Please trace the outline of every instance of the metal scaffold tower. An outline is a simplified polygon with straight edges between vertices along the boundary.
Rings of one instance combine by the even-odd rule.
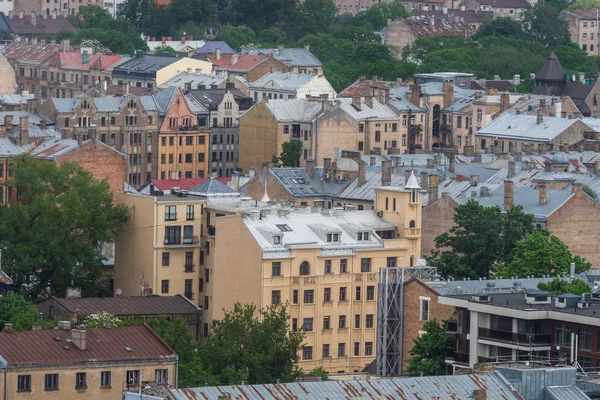
[[[404,283],[409,279],[414,277],[424,281],[433,281],[437,273],[436,267],[427,267],[424,260],[418,260],[417,265],[412,267],[390,267],[380,269],[378,293],[377,336],[377,352],[376,367],[378,376],[402,376],[403,313],[404,293]]]

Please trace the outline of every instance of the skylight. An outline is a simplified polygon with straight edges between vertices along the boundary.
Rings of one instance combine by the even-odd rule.
[[[293,230],[286,224],[277,224],[276,226],[278,227],[280,231],[285,232],[289,232]]]

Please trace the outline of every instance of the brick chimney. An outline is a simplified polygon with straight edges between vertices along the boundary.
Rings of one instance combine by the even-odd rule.
[[[434,159],[432,158],[430,158],[426,160],[427,165],[426,163],[427,168],[434,168]]]
[[[5,115],[4,120],[4,126],[5,126],[7,130],[11,130],[13,126],[13,115],[12,115],[8,114],[10,115]]]
[[[582,189],[582,184],[580,183],[572,183],[572,193],[576,193],[581,191]]]
[[[543,113],[541,107],[540,107],[537,112],[537,115],[536,124],[542,124],[543,120]]]
[[[315,176],[315,167],[316,161],[314,160],[306,160],[305,163],[305,169],[306,175],[310,177],[310,178],[314,178]]]
[[[547,187],[546,183],[540,183],[538,184],[539,194],[539,202],[538,200],[539,205],[543,205],[547,204]]]
[[[32,11],[31,15],[31,19],[30,19],[32,27],[37,25],[37,16],[35,11]]]
[[[486,390],[482,389],[475,389],[477,390],[473,390],[472,397],[476,400],[486,400],[487,398]]]
[[[20,144],[25,144],[29,143],[29,120],[28,116],[21,116],[19,122],[19,140]]]
[[[504,183],[504,208],[505,210],[509,210],[513,206],[514,202],[514,182],[513,182],[509,180],[505,180]]]
[[[166,45],[166,37],[162,37],[161,39],[161,43],[162,45]]]
[[[428,204],[432,204],[438,200],[438,180],[439,178],[437,174],[430,174],[429,177],[429,181],[428,188],[429,186],[428,195]]]
[[[358,171],[357,186],[359,187],[363,186],[366,182],[366,165],[364,161],[360,160],[358,162]]]
[[[71,332],[71,338],[72,342],[78,349],[83,351],[86,350],[87,332],[86,330],[82,329],[72,329]]]
[[[387,160],[386,161],[382,161],[382,171],[381,182],[381,186],[389,186],[391,185],[391,181],[392,169],[391,161]]]
[[[516,165],[515,161],[511,161],[513,160],[509,161],[508,160],[507,178],[511,179],[512,178],[515,176],[516,172]]]
[[[371,95],[367,95],[369,96],[365,96],[365,103],[369,108],[373,108],[373,96]]]
[[[501,93],[500,97],[501,103],[500,108],[500,112],[502,112],[508,109],[510,105],[510,96],[508,92],[503,92],[505,93]]]
[[[443,93],[444,91],[443,100],[443,108],[449,107],[453,102],[453,86],[452,84],[448,82],[444,82],[443,85]]]
[[[429,176],[428,172],[422,171],[420,174],[420,186],[421,186],[423,190],[428,191],[429,189]]]
[[[220,60],[221,58],[221,50],[220,48],[216,48],[215,52],[215,56],[217,60]]]
[[[238,61],[239,57],[240,56],[236,53],[231,56],[230,66],[231,65],[235,65]]]
[[[187,37],[183,36],[181,38],[181,44],[185,44],[186,42],[186,38]]]
[[[411,93],[410,101],[417,106],[421,107],[420,106],[421,89],[419,85],[410,85]]]
[[[361,97],[357,96],[353,96],[352,99],[352,105],[359,111],[361,111]]]

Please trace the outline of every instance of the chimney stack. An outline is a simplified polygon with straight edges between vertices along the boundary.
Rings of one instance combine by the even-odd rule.
[[[186,42],[186,38],[187,37],[183,36],[181,38],[181,44],[185,44]]]
[[[40,129],[47,129],[47,121],[44,119],[40,119],[40,126],[39,124]]]
[[[363,186],[366,182],[366,165],[364,161],[360,160],[358,162],[358,175],[357,186],[359,187]]]
[[[232,185],[234,190],[239,191],[240,183],[240,173],[237,171],[233,171],[232,176]]]
[[[453,154],[449,154],[449,172],[452,174],[454,174],[455,170],[455,157]]]
[[[513,160],[509,161],[508,162],[508,167],[507,174],[507,178],[510,179],[514,177],[516,173],[516,165],[515,161],[511,161]]]
[[[502,92],[500,96],[501,103],[500,108],[500,112],[504,112],[505,111],[509,108],[510,104],[510,96],[508,92]]]
[[[486,390],[482,389],[475,389],[477,390],[473,390],[472,396],[474,399],[475,400],[486,400],[487,398]]]
[[[11,130],[13,127],[13,115],[5,115],[4,120],[4,125],[6,128],[6,130]]]
[[[233,65],[235,65],[238,61],[239,57],[240,56],[236,53],[232,55],[231,58],[230,64]]]
[[[85,329],[72,329],[71,332],[71,336],[72,342],[78,349],[83,351],[86,350],[86,346],[87,332]]]
[[[419,107],[420,107],[420,105],[421,89],[419,85],[411,85],[410,87],[411,91],[411,95],[410,100],[413,104]]]
[[[6,323],[5,322],[3,331],[6,332],[12,332],[13,330],[13,324],[11,323]]]
[[[514,200],[514,184],[515,183],[510,180],[505,180],[504,183],[504,208],[505,210],[509,210],[513,206]]]
[[[370,156],[370,164],[368,165],[372,166],[375,166],[376,164],[376,156]]]
[[[391,180],[392,170],[391,161],[387,160],[386,161],[382,161],[382,171],[381,182],[381,186],[391,186]]]
[[[22,116],[20,117],[19,128],[19,140],[20,144],[25,144],[29,143],[29,120],[28,116]]]
[[[572,183],[572,193],[576,193],[581,191],[582,189],[582,184],[580,183]]]
[[[306,160],[305,163],[305,169],[306,175],[310,177],[312,179],[314,179],[315,175],[315,167],[316,161],[314,160]]]
[[[538,125],[543,123],[543,115],[541,107],[538,110],[537,114],[537,118],[536,122]]]
[[[428,191],[429,189],[429,176],[428,172],[422,171],[420,174],[420,186],[421,186],[423,190]]]
[[[371,95],[367,95],[369,96],[365,96],[365,103],[369,108],[373,108],[373,96]]]
[[[36,26],[37,24],[37,16],[35,11],[32,11],[31,16],[31,24],[32,26]]]
[[[220,60],[221,58],[221,49],[219,48],[218,47],[215,51],[215,56],[217,60]]]
[[[352,99],[352,106],[359,111],[361,111],[361,97],[357,96],[353,96]]]
[[[428,204],[432,204],[438,200],[438,175],[436,174],[430,174],[429,177],[429,183]]]
[[[450,106],[453,102],[453,85],[449,82],[444,82],[443,85],[443,108],[446,108]]]
[[[427,165],[426,163],[427,168],[434,168],[434,159],[432,158],[430,158],[426,160]]]

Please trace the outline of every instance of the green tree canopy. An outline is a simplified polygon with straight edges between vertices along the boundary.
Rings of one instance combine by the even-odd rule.
[[[481,277],[488,277],[494,268],[500,267],[512,261],[514,248],[516,244],[534,229],[532,215],[523,213],[521,206],[513,207],[506,212],[497,207],[485,207],[470,199],[466,204],[456,207],[453,219],[455,224],[449,231],[435,238],[436,249],[428,259],[430,264],[437,267],[439,272],[443,275],[458,278],[468,277],[474,279]]]
[[[166,45],[162,45],[155,48],[153,54],[159,56],[161,56],[165,54],[168,54],[172,56],[176,56],[178,53],[176,50],[171,47]]]
[[[260,45],[263,47],[269,47],[281,45],[287,45],[288,41],[285,34],[281,29],[274,27],[262,30],[259,35]]]
[[[578,256],[573,257],[567,246],[557,237],[543,230],[536,230],[525,238],[517,242],[513,259],[497,272],[502,277],[521,276],[539,276],[548,275],[555,276],[570,273],[570,263],[574,262],[576,266],[576,273],[587,271],[591,268],[591,264]]]
[[[337,7],[332,0],[304,0],[298,8],[294,24],[297,36],[299,37],[320,32],[327,32],[330,28],[336,24],[336,15],[338,11]]]
[[[556,277],[551,281],[547,283],[541,281],[538,285],[538,289],[549,292],[555,296],[568,293],[574,293],[572,294],[582,295],[585,293],[591,293],[592,291],[589,285],[582,279],[576,278],[569,282],[569,281]]]
[[[409,353],[411,357],[408,362],[406,371],[409,376],[424,376],[441,375],[445,374],[445,358],[449,355],[451,346],[453,345],[452,339],[445,334],[445,330],[443,324],[434,319],[427,322],[422,326],[425,333],[414,339],[414,344]]]
[[[567,45],[571,42],[571,38],[568,27],[568,22],[559,14],[557,10],[552,4],[544,2],[537,2],[534,6],[528,5],[524,13],[522,21],[523,30],[535,41],[547,46]]]
[[[589,10],[600,9],[600,0],[577,0],[567,7],[567,10],[571,11],[578,10]]]
[[[302,141],[295,139],[283,143],[282,147],[282,151],[279,157],[274,156],[272,161],[274,165],[281,165],[285,167],[298,167],[302,153],[303,146]]]
[[[526,40],[530,38],[525,33],[520,22],[508,17],[500,17],[502,18],[497,18],[491,21],[487,20],[483,22],[481,26],[473,38],[476,40],[482,37],[491,36],[498,36],[511,37],[517,39]]]
[[[0,297],[0,329],[3,329],[6,323],[13,323],[13,330],[28,330],[32,329],[33,324],[37,323],[40,319],[39,313],[34,304],[26,300],[22,295],[10,292]]]
[[[245,45],[251,44],[256,42],[256,34],[250,28],[244,27],[223,26],[219,31],[216,40],[224,41],[233,48],[239,48]]]
[[[95,180],[91,174],[75,163],[64,163],[58,166],[54,163],[30,158],[19,158],[12,166],[12,180],[8,184],[10,190],[20,198],[19,202],[0,206],[0,243],[3,247],[3,268],[14,280],[15,288],[33,300],[50,294],[64,297],[67,287],[80,287],[84,295],[91,296],[100,294],[103,286],[100,282],[104,268],[100,245],[104,242],[111,242],[115,233],[128,220],[127,209],[123,206],[115,206],[108,182]]]

